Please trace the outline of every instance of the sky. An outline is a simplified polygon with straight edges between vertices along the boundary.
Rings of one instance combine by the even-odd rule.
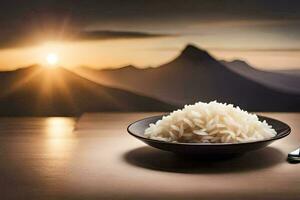
[[[86,66],[97,68],[120,67],[131,64],[140,67],[156,66],[169,61],[179,54],[186,44],[194,44],[208,51],[217,58],[226,60],[241,59],[258,68],[267,70],[276,69],[300,69],[300,1],[282,0],[238,0],[189,0],[181,1],[177,0],[151,1],[133,0],[129,1],[113,0],[107,1],[51,0],[35,1],[31,0],[23,1],[11,1],[1,1],[0,12],[0,70],[8,70],[33,64],[46,64],[47,55],[53,53],[57,55],[59,65],[67,67]]]

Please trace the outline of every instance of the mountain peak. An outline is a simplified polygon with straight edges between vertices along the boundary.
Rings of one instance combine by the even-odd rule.
[[[129,70],[134,70],[138,69],[136,66],[132,65],[127,65],[118,69]]]
[[[238,64],[249,65],[246,61],[238,59],[234,59],[234,60],[228,62]]]
[[[245,61],[244,60],[236,59],[235,60],[229,61],[221,61],[221,63],[227,66],[229,66],[237,68],[251,69],[255,69],[256,68],[252,66]]]
[[[180,57],[182,57],[191,59],[195,60],[194,59],[200,60],[213,59],[208,52],[199,48],[194,45],[190,44],[188,44],[182,51]]]

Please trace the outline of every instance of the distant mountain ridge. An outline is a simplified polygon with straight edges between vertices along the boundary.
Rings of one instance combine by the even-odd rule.
[[[282,74],[285,74],[295,76],[299,78],[300,78],[300,69],[291,69],[289,70],[275,70],[274,72]]]
[[[270,88],[280,91],[284,91],[289,93],[300,94],[300,77],[299,75],[298,77],[296,73],[286,73],[278,71],[265,71],[259,70],[251,66],[247,63],[245,61],[239,60],[234,60],[230,62],[226,61],[221,61],[222,64],[226,66],[231,70],[245,77],[255,81],[264,85]]]
[[[14,71],[4,72],[0,72],[0,115],[5,116],[26,116],[30,115],[39,116],[58,116],[79,115],[85,112],[118,111],[166,111],[174,109],[175,107],[155,99],[139,95],[119,89],[104,86],[91,81],[79,76],[72,72],[63,68],[47,69],[37,66],[30,66],[32,67],[22,68]]]
[[[180,106],[193,103],[197,101],[206,101],[217,100],[222,102],[233,103],[243,108],[253,111],[300,111],[300,95],[283,91],[267,86],[260,82],[252,79],[240,73],[231,66],[226,66],[211,56],[208,52],[198,48],[193,45],[187,45],[179,55],[173,60],[156,68],[139,69],[132,67],[128,67],[119,69],[105,70],[78,69],[77,73],[79,73],[88,78],[103,84],[112,86],[136,92],[168,102],[176,104]],[[253,69],[246,69],[251,71]]]

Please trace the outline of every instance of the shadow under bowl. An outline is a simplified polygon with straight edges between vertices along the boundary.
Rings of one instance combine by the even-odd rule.
[[[129,125],[127,129],[128,133],[147,144],[153,147],[163,150],[172,152],[177,154],[190,155],[195,155],[204,157],[208,157],[217,156],[218,158],[225,157],[229,157],[242,154],[265,147],[270,144],[276,140],[280,139],[289,135],[292,129],[285,123],[275,119],[258,115],[259,120],[266,120],[266,122],[274,128],[277,133],[274,137],[268,139],[256,141],[247,142],[239,143],[174,143],[157,140],[152,139],[148,138],[144,135],[145,129],[149,127],[149,124],[154,123],[163,117],[165,115],[160,115],[142,119],[135,122]]]

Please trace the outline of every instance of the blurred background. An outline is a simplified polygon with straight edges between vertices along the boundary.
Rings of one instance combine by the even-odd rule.
[[[273,111],[300,112],[300,2],[296,0],[242,0],[238,1],[200,0],[144,1],[140,0],[124,1],[119,0],[101,1],[52,0],[36,1],[11,1],[1,1],[0,15],[0,116],[76,116],[86,112],[153,111],[169,111],[199,101],[208,102],[214,100],[226,103],[231,103],[250,111]]]

